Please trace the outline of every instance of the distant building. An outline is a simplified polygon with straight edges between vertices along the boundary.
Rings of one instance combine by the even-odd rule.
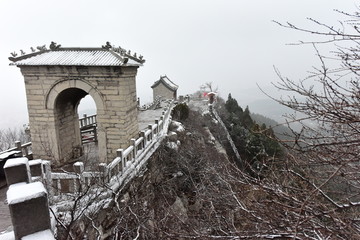
[[[174,83],[165,75],[166,76],[160,76],[160,79],[155,82],[151,87],[152,89],[153,87],[153,99],[155,100],[160,97],[164,99],[177,99],[177,93],[178,85],[177,85]]]

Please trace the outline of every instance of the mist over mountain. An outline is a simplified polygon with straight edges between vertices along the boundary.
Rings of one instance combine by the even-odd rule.
[[[265,116],[276,121],[276,122],[281,123],[285,122],[285,115],[294,113],[294,111],[293,110],[282,105],[271,99],[260,99],[262,100],[257,100],[252,102],[248,104],[251,113],[264,115]]]

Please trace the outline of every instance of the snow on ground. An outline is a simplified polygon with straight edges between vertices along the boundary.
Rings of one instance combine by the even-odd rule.
[[[14,232],[12,231],[10,232],[9,232],[2,234],[0,232],[0,240],[13,240],[15,239]]]
[[[44,240],[55,240],[55,239],[51,231],[49,229],[47,230],[42,231],[38,232],[37,232],[33,234],[28,235],[23,237],[22,240],[41,240],[39,239]]]
[[[151,124],[155,124],[155,120],[157,120],[162,116],[162,112],[166,109],[164,108],[169,104],[167,103],[161,102],[161,108],[160,108],[153,110],[150,109],[145,111],[139,111],[138,114],[138,120],[139,130],[142,130],[147,129],[148,125]]]

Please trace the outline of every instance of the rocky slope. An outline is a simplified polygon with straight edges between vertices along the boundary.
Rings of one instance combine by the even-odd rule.
[[[217,134],[213,135],[211,129],[217,128],[210,115],[201,116],[198,112],[191,111],[187,120],[183,122],[184,130],[177,124],[171,124],[169,136],[152,157],[141,175],[114,197],[114,201],[93,216],[89,216],[89,220],[79,226],[77,234],[89,239],[101,235],[100,239],[180,239],[194,236],[204,238],[211,236],[220,236],[235,230],[241,226],[241,216],[239,212],[241,208],[237,203],[237,194],[241,193],[233,177],[239,173],[227,154],[222,144],[225,138]],[[87,231],[87,235],[82,234]]]

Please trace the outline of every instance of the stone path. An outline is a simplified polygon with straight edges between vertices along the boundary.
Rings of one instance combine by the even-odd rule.
[[[151,110],[139,111],[138,115],[138,119],[139,129],[141,131],[147,128],[149,124],[154,124],[155,122],[155,120],[159,119],[162,114],[163,111],[165,106],[161,106],[161,108],[155,110]]]
[[[189,103],[189,107],[193,110],[195,110],[201,113],[208,112],[209,110],[208,104],[208,100],[201,99],[197,99],[195,100],[191,100]]]
[[[6,180],[0,179],[0,233],[8,229],[12,225],[11,221],[10,214],[8,206],[5,202],[6,198],[7,185],[4,185],[4,181]]]

